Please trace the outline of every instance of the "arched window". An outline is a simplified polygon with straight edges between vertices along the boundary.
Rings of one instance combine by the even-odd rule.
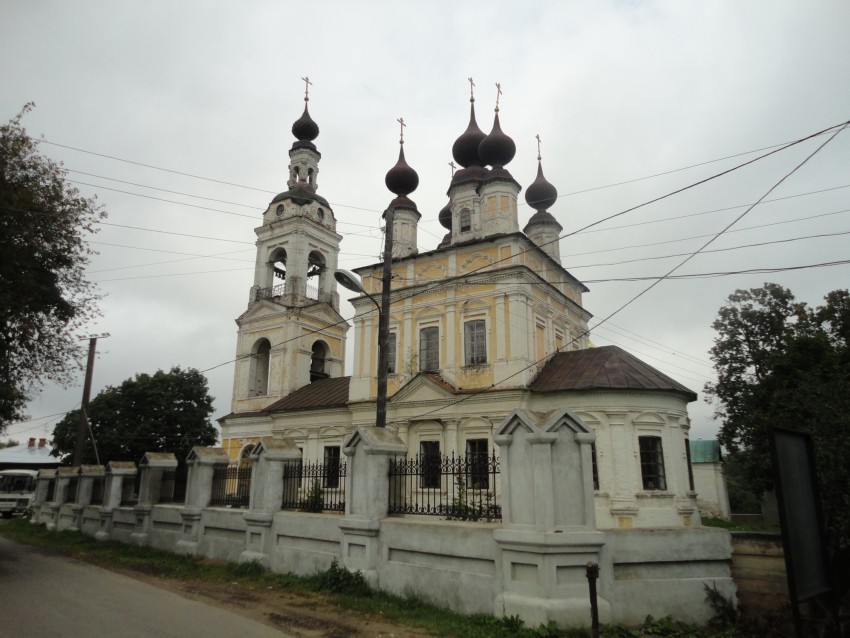
[[[324,291],[327,282],[326,271],[326,261],[324,255],[317,251],[311,251],[308,256],[308,261],[307,278],[308,282],[307,287],[307,298],[320,300],[320,292]]]
[[[285,288],[287,254],[285,248],[278,248],[270,256],[267,263],[267,272],[265,280],[262,284],[262,288],[259,292],[259,298],[270,298],[280,296],[284,294]]]
[[[264,396],[268,394],[268,388],[271,344],[267,339],[263,338],[255,343],[252,349],[251,355],[248,394],[250,396]]]
[[[307,180],[310,186],[315,186],[315,176],[313,168],[308,168],[308,180]]]
[[[469,209],[463,209],[460,214],[460,232],[466,232],[471,230],[471,213]]]
[[[300,175],[300,167],[298,166],[294,166],[293,169],[293,179],[296,183],[300,181],[301,180]]]
[[[312,351],[310,371],[310,383],[321,379],[330,378],[327,369],[327,361],[329,354],[329,346],[323,341],[315,341],[312,347]]]

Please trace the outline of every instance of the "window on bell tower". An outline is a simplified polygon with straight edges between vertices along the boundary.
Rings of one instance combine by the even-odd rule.
[[[310,382],[328,378],[330,376],[327,371],[327,361],[329,354],[329,346],[323,341],[316,341],[312,347],[310,374]]]
[[[252,348],[249,371],[249,379],[248,396],[264,396],[268,394],[271,343],[267,339],[263,338],[257,341]]]

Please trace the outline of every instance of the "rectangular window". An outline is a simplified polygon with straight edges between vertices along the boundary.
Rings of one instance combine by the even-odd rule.
[[[486,364],[487,360],[486,345],[486,332],[485,319],[468,321],[464,323],[465,365],[479,365]]]
[[[592,469],[593,489],[598,491],[600,488],[599,481],[596,446],[595,443],[591,443],[592,465]]]
[[[542,363],[545,357],[545,326],[540,324],[535,324],[535,331],[534,335],[535,347],[535,355],[538,363]]]
[[[421,464],[420,483],[420,488],[425,489],[439,489],[441,486],[441,464],[440,445],[438,441],[420,441],[420,460]]]
[[[388,352],[388,365],[387,370],[388,374],[396,374],[396,353],[397,349],[396,344],[396,333],[389,333],[388,338],[388,344],[387,348]]]
[[[439,370],[439,327],[433,326],[420,329],[419,350],[419,367],[420,371],[434,371]]]
[[[695,488],[693,472],[691,455],[690,442],[686,437],[685,442],[686,456],[688,472],[689,484],[689,488],[691,492],[695,492]]]
[[[467,475],[466,480],[468,489],[487,489],[489,485],[488,460],[488,439],[471,439],[466,441],[466,457]]]
[[[324,449],[324,472],[325,474],[324,487],[331,488],[339,488],[340,452],[340,446],[326,446]]]
[[[641,470],[643,486],[643,490],[667,490],[665,475],[662,442],[661,438],[657,436],[640,436],[639,443]]]
[[[460,232],[466,232],[471,230],[471,212],[467,209],[461,210],[460,219]]]

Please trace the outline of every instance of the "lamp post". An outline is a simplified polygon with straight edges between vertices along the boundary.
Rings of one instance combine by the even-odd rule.
[[[386,427],[387,386],[388,368],[389,314],[392,267],[392,252],[394,208],[390,207],[385,214],[386,228],[383,261],[381,302],[379,303],[372,295],[365,291],[360,281],[354,274],[344,270],[337,270],[334,274],[335,280],[347,289],[367,296],[376,305],[379,315],[378,344],[379,345],[377,383],[376,422],[376,427]]]

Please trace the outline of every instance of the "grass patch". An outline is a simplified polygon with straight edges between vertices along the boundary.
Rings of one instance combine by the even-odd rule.
[[[23,518],[0,522],[0,534],[8,539],[107,568],[131,570],[164,578],[195,581],[238,583],[250,588],[278,589],[301,594],[323,594],[329,603],[362,614],[378,617],[383,622],[421,628],[436,636],[464,638],[591,638],[587,628],[558,628],[552,624],[535,628],[525,627],[518,617],[497,618],[486,614],[463,615],[426,601],[414,594],[398,596],[370,589],[360,572],[350,572],[335,562],[327,569],[307,577],[270,572],[255,561],[235,564],[176,554],[146,547],[133,546],[114,541],[99,541],[78,532],[49,532],[42,526],[33,525]],[[732,630],[717,632],[706,628],[679,623],[668,618],[658,619],[647,618],[642,627],[632,628],[619,625],[602,627],[601,636],[608,638],[679,637],[707,638],[712,637],[745,638]]]
[[[710,517],[702,517],[701,519],[703,526],[721,528],[730,531],[773,533],[779,534],[780,530],[778,526],[760,522],[753,522],[749,523],[743,522],[734,522],[718,518]]]

